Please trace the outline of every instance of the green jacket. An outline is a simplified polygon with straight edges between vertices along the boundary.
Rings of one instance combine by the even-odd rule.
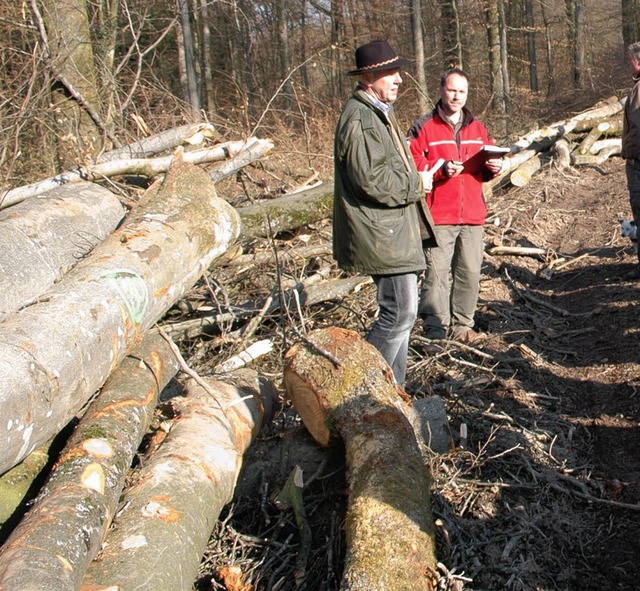
[[[372,275],[388,275],[419,271],[425,268],[419,216],[423,216],[427,231],[422,238],[431,238],[433,225],[430,214],[420,206],[423,189],[405,138],[391,112],[390,117],[374,106],[364,91],[357,89],[344,107],[336,128],[334,150],[334,167],[333,255],[341,269]]]

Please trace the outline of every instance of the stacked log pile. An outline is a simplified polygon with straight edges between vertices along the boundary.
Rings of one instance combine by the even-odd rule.
[[[248,347],[264,319],[277,311],[304,324],[303,309],[319,302],[338,299],[371,280],[365,277],[334,277],[326,245],[300,245],[290,257],[298,259],[306,272],[292,281],[280,276],[269,297],[254,297],[224,309],[203,306],[187,319],[171,323],[164,314],[187,295],[213,265],[239,269],[267,261],[278,267],[286,256],[270,248],[242,254],[242,246],[327,219],[332,209],[332,183],[237,210],[216,195],[215,183],[270,152],[271,142],[255,139],[184,151],[178,145],[196,144],[213,132],[206,124],[176,129],[105,155],[100,160],[38,183],[0,193],[0,268],[5,285],[0,294],[0,398],[6,419],[0,426],[2,485],[19,479],[29,484],[35,475],[22,475],[31,458],[48,458],[51,442],[70,425],[75,425],[30,510],[12,530],[0,550],[0,590],[149,589],[148,572],[154,571],[153,589],[190,589],[202,552],[222,506],[231,499],[244,451],[273,411],[277,397],[273,384],[255,372],[205,380],[190,372],[172,339],[193,338],[208,331]],[[350,501],[344,589],[435,588],[434,534],[429,506],[429,478],[407,416],[406,401],[384,376],[384,362],[373,360],[370,373],[360,371],[360,361],[335,362],[319,353],[306,338],[288,353],[284,381],[296,409],[320,444],[335,435],[346,440],[354,496]],[[534,131],[514,142],[503,173],[486,188],[522,186],[543,166],[597,165],[619,152],[623,99],[614,98],[574,117]],[[162,391],[169,383],[181,393],[171,399],[175,420],[167,438],[139,469],[131,469]],[[139,200],[118,199],[95,181],[117,175],[159,177]],[[380,535],[398,548],[392,569],[396,587],[367,561]],[[313,336],[323,349],[342,343],[345,357],[374,355],[355,336],[329,331]],[[364,468],[372,459],[399,473],[394,485],[406,479],[408,491],[385,489],[386,482]],[[387,455],[367,446],[374,432],[383,435]],[[402,577],[418,570],[424,578],[405,581]],[[238,366],[255,357],[253,352],[238,357]],[[220,373],[236,366],[235,362],[217,366]],[[364,425],[359,420],[363,408],[371,416]],[[37,460],[32,471],[38,473],[45,462]],[[131,209],[126,218],[120,200]],[[386,502],[367,505],[367,498]]]
[[[510,146],[511,154],[505,160],[506,165],[500,175],[491,182],[485,184],[485,189],[490,192],[494,187],[509,185],[520,187],[526,185],[534,174],[546,166],[555,165],[561,170],[573,166],[602,164],[609,157],[620,154],[623,111],[626,99],[614,96],[590,109],[572,117],[532,131],[520,138]]]

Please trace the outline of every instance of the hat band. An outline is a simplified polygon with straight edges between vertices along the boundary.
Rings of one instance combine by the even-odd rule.
[[[399,58],[396,56],[388,60],[367,66],[362,67],[358,69],[362,71],[365,70],[369,70],[375,68],[379,68],[380,66],[384,66],[392,63],[398,61]]]

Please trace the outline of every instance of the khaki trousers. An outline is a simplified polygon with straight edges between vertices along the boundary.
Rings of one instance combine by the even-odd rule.
[[[445,338],[448,332],[453,333],[469,330],[474,326],[474,317],[477,305],[484,247],[483,240],[484,226],[458,225],[441,225],[434,228],[439,247],[425,249],[425,254],[427,267],[420,291],[419,314],[424,320],[423,327],[427,338]]]

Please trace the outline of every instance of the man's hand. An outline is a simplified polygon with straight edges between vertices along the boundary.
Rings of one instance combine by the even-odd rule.
[[[462,173],[464,168],[462,162],[452,160],[448,160],[444,166],[445,173],[447,177],[453,177],[458,175]]]
[[[493,158],[495,159],[490,159],[486,161],[486,166],[494,175],[499,174],[502,170],[503,160],[498,158]]]
[[[426,193],[428,193],[432,190],[433,186],[433,173],[430,171],[423,171],[419,172],[420,176],[421,176],[423,188]]]

